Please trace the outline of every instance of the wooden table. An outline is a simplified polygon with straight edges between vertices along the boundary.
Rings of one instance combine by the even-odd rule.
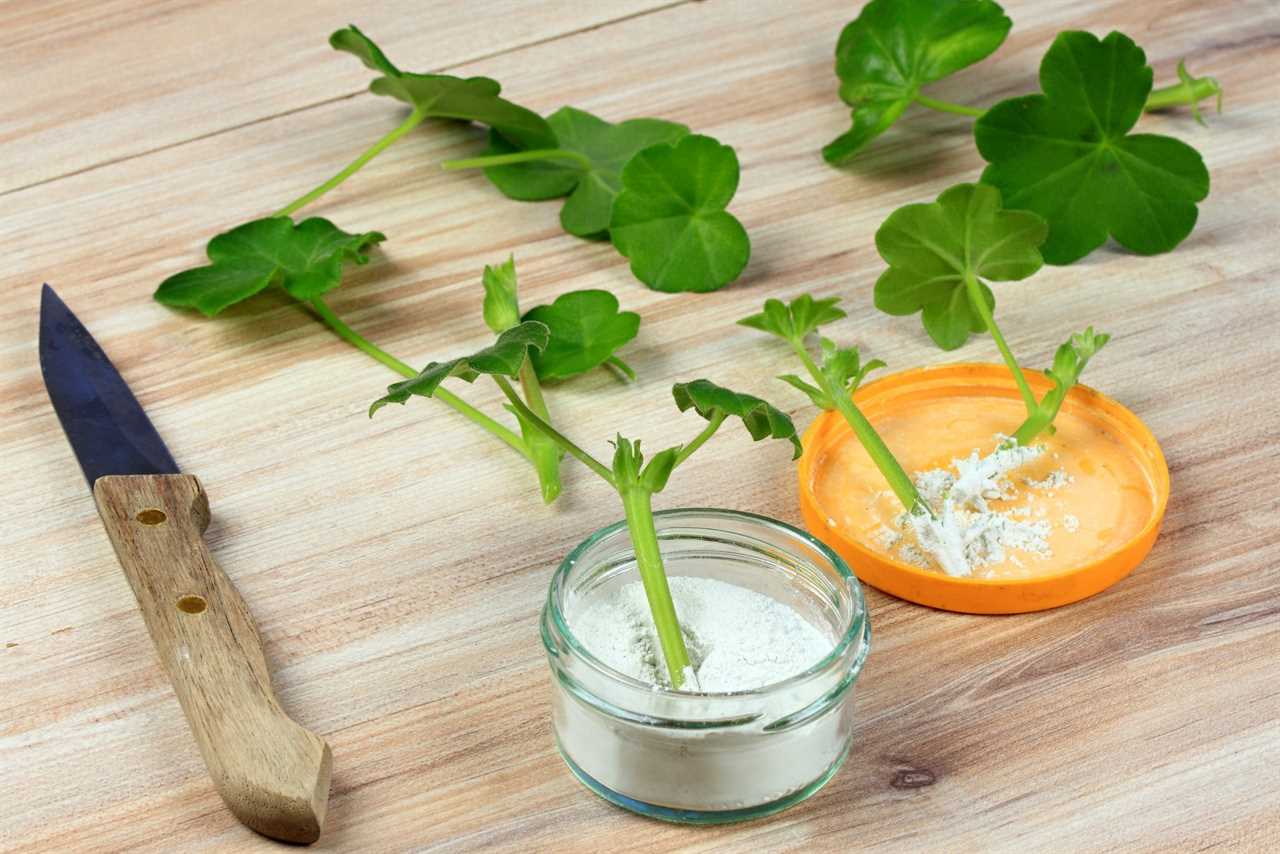
[[[817,150],[848,123],[830,68],[834,39],[856,4],[826,0],[647,0],[361,4],[19,0],[0,6],[0,143],[0,283],[0,444],[7,473],[0,483],[0,850],[265,850],[275,846],[238,825],[214,793],[41,384],[34,347],[39,283],[51,281],[109,351],[187,470],[201,475],[214,505],[211,547],[256,614],[285,707],[333,744],[334,784],[322,850],[905,850],[1274,850],[1280,842],[1280,533],[1277,517],[1280,286],[1277,260],[1280,9],[1270,0],[1009,2],[1016,29],[996,57],[937,86],[935,96],[981,104],[1034,89],[1038,58],[1060,28],[1122,29],[1144,46],[1161,82],[1172,80],[1178,59],[1223,80],[1227,112],[1199,128],[1186,113],[1144,118],[1142,128],[1186,138],[1205,155],[1214,183],[1194,234],[1172,254],[1140,259],[1111,248],[999,292],[1001,317],[1016,352],[1042,366],[1067,333],[1091,321],[1116,335],[1087,378],[1141,415],[1164,444],[1174,480],[1164,535],[1135,575],[1094,599],[1049,613],[993,619],[934,612],[869,591],[875,647],[858,687],[856,746],[844,770],[818,797],[769,821],[698,830],[645,821],[601,802],[574,781],[553,749],[537,616],[553,566],[581,538],[620,515],[601,482],[569,465],[562,502],[542,508],[529,472],[471,426],[425,400],[368,421],[364,409],[391,377],[282,299],[265,297],[212,322],[161,308],[149,296],[165,275],[197,263],[214,232],[270,210],[326,177],[401,119],[395,104],[365,93],[369,73],[325,44],[329,31],[354,19],[404,68],[495,76],[513,98],[545,113],[569,102],[613,120],[649,114],[685,122],[738,147],[744,169],[734,209],[753,235],[753,259],[742,281],[715,295],[658,295],[637,283],[613,249],[564,235],[554,205],[508,202],[478,174],[444,174],[438,161],[477,150],[479,129],[430,123],[311,209],[351,230],[382,229],[390,240],[331,300],[337,311],[388,349],[420,364],[481,343],[479,268],[515,252],[528,305],[577,287],[610,287],[645,322],[626,355],[643,380],[627,388],[601,372],[553,391],[559,422],[595,449],[620,427],[654,444],[679,442],[696,428],[669,404],[670,382],[702,375],[785,402],[803,424],[814,411],[770,377],[790,367],[781,351],[731,323],[770,296],[840,294],[852,315],[830,331],[898,368],[949,359],[995,359],[989,338],[943,358],[911,318],[887,318],[871,308],[870,286],[882,268],[871,235],[889,210],[976,176],[981,165],[962,118],[915,111],[845,172],[824,165]],[[752,448],[740,432],[712,443],[660,498],[660,506],[720,505],[799,520],[787,454]],[[483,384],[466,392],[491,409],[499,396]]]

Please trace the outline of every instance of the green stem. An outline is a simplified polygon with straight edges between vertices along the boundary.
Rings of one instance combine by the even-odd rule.
[[[341,338],[381,363],[407,378],[415,377],[418,372],[409,365],[382,350],[359,334],[336,315],[319,296],[309,301],[311,307],[322,320]]]
[[[389,368],[407,378],[415,377],[418,372],[409,365],[384,351],[363,337],[337,316],[320,297],[311,299],[309,304],[319,317],[341,338]],[[433,397],[458,412],[502,441],[525,458],[531,458],[525,442],[511,430],[488,416],[457,396],[443,388],[437,388]]]
[[[1217,96],[1217,111],[1221,113],[1222,91],[1220,83],[1213,77],[1192,78],[1185,70],[1184,64],[1179,64],[1180,82],[1151,91],[1143,108],[1147,113],[1182,106],[1191,106],[1194,110],[1201,100]],[[917,93],[913,99],[917,104],[936,111],[978,118],[986,113],[985,109],[941,100]]]
[[[914,97],[914,101],[922,106],[938,111],[973,117],[981,117],[986,110],[936,99],[917,93]]]
[[[425,113],[418,109],[414,109],[402,124],[380,139],[335,175],[314,189],[296,199],[273,214],[277,217],[288,216],[324,195],[342,183],[385,149],[420,123],[425,117]]]
[[[538,477],[544,503],[551,504],[562,491],[559,471],[562,451],[546,436],[535,429],[525,432],[525,437]],[[551,419],[536,373],[530,360],[526,359],[519,373],[519,378],[525,398],[531,410],[549,424]]]
[[[833,399],[837,408],[881,472],[906,510],[913,512],[930,509],[919,495],[913,482],[876,431],[849,396],[844,394],[837,394]]]
[[[616,486],[612,471],[602,463],[558,431],[531,409],[513,388],[506,377],[494,374],[492,378],[507,398],[513,409],[517,411],[524,420],[544,434],[566,452],[580,461],[612,486]]]
[[[519,372],[518,377],[530,408],[543,419],[550,422],[550,415],[536,373],[530,360],[526,359]]]
[[[1193,78],[1185,70],[1185,65],[1179,63],[1179,83],[1155,89],[1150,94],[1144,107],[1145,111],[1151,112],[1186,105],[1195,107],[1206,98],[1217,95],[1217,111],[1221,113],[1222,97],[1222,87],[1214,77]]]
[[[1012,375],[1026,406],[1029,415],[1034,415],[1038,407],[1035,396],[1021,369],[1006,342],[985,299],[976,276],[967,269],[964,275],[966,289],[970,304],[977,313],[992,336],[1002,356]]]
[[[1051,391],[1047,392],[1039,408],[1027,417],[1011,437],[1020,446],[1027,446],[1040,434],[1050,428],[1066,396],[1067,389],[1061,386],[1055,386]]]
[[[635,551],[638,569],[659,637],[672,686],[678,690],[684,683],[686,670],[690,664],[663,566],[652,512],[650,492],[634,483],[619,484],[609,468],[562,434],[534,412],[516,392],[505,376],[493,375],[494,380],[523,419],[589,468],[617,490],[623,501],[625,515]],[[691,444],[699,444],[711,434],[705,429]]]
[[[905,509],[913,513],[927,513],[933,516],[933,511],[922,498],[911,479],[866,417],[862,413],[845,390],[828,381],[805,348],[802,340],[791,340],[791,345],[804,364],[811,377],[833,402],[836,408],[844,418]]]
[[[728,417],[724,412],[717,410],[706,426],[693,440],[682,446],[677,454],[673,469],[683,463],[707,441],[719,428]]]
[[[672,687],[678,690],[684,685],[686,670],[691,668],[689,657],[671,595],[661,555],[652,509],[650,491],[637,486],[627,486],[619,490],[636,557],[636,562],[659,639]]]
[[[458,170],[493,167],[535,161],[561,159],[576,161],[579,166],[585,170],[593,169],[593,164],[590,159],[578,152],[562,149],[535,149],[502,154],[444,161],[441,165],[445,170]]]
[[[620,357],[612,356],[605,361],[605,365],[616,372],[622,379],[635,382],[637,376],[634,370],[624,361]]]

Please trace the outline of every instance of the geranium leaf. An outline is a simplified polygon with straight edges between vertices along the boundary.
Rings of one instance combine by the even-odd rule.
[[[410,105],[427,116],[478,122],[489,126],[522,148],[541,148],[555,146],[555,136],[546,121],[536,113],[499,97],[501,88],[499,82],[483,77],[463,78],[447,75],[403,72],[388,59],[378,46],[355,26],[351,25],[332,34],[329,42],[334,49],[352,54],[368,68],[381,74],[370,83],[370,92],[395,98]]]
[[[893,316],[921,312],[925,329],[940,347],[950,350],[963,345],[970,332],[982,332],[985,326],[967,292],[966,277],[973,277],[989,308],[994,306],[994,297],[982,279],[997,281],[1021,280],[1035,273],[1043,265],[1039,250],[1048,228],[1044,220],[1032,212],[1003,210],[999,191],[987,185],[959,184],[944,191],[933,203],[907,205],[894,211],[876,232],[876,246],[889,267],[875,284],[875,305]]]
[[[1049,234],[1041,252],[1048,263],[1066,264],[1085,256],[1111,236],[1123,246],[1142,255],[1170,251],[1190,233],[1197,218],[1197,205],[1209,191],[1209,176],[1201,157],[1193,148],[1173,138],[1150,134],[1128,134],[1141,114],[1152,85],[1152,71],[1140,46],[1116,31],[1101,40],[1086,32],[1061,32],[1040,63],[1040,82],[1043,93],[1004,101],[991,108],[974,126],[979,153],[989,162],[981,181],[1001,189],[1007,206],[1034,211],[1049,221]]]
[[[612,124],[584,111],[564,106],[546,119],[556,136],[558,151],[576,153],[580,158],[559,157],[485,168],[485,175],[508,197],[520,200],[540,200],[568,196],[561,210],[561,223],[566,231],[579,237],[598,237],[608,230],[614,199],[621,188],[623,167],[636,153],[655,144],[675,142],[688,134],[688,128],[680,124],[652,118],[639,118]],[[490,148],[486,155],[508,154],[521,149],[497,133],[490,135]]]
[[[631,158],[622,172],[622,189],[615,200],[609,231],[615,247],[630,260],[633,274],[656,291],[713,291],[736,279],[746,265],[751,250],[748,236],[740,222],[725,210],[737,187],[740,167],[734,150],[707,136],[689,135],[673,145],[661,144],[647,148]]]
[[[836,72],[841,81],[840,96],[852,109],[853,124],[850,130],[824,148],[824,157],[835,165],[846,160],[894,123],[915,98],[923,85],[947,76],[988,56],[1002,43],[1012,24],[999,5],[990,0],[872,0],[842,32],[836,48]]]
[[[815,331],[822,325],[845,317],[846,313],[838,307],[839,297],[815,299],[810,294],[803,294],[787,304],[775,299],[766,300],[763,312],[738,320],[740,325],[766,332],[792,342],[803,342],[806,336]]]
[[[619,302],[610,292],[602,290],[582,290],[563,294],[550,304],[535,307],[524,315],[524,320],[541,322],[549,329],[550,338],[546,347],[532,356],[533,365],[540,379],[559,380],[594,369],[612,358],[616,350],[634,338],[639,328],[640,316],[632,311],[619,311]]]
[[[380,232],[346,233],[324,218],[309,218],[297,224],[287,217],[270,217],[249,222],[215,236],[207,245],[206,254],[212,264],[180,272],[163,281],[155,293],[156,300],[169,306],[195,308],[211,317],[229,306],[252,296],[274,283],[298,300],[309,300],[339,286],[345,263],[365,264],[368,260],[366,249],[386,239]]]
[[[545,325],[535,322],[523,322],[499,334],[494,343],[472,354],[447,361],[430,363],[415,377],[388,386],[388,394],[374,402],[370,408],[370,416],[387,403],[404,403],[413,395],[431,397],[442,382],[449,377],[457,377],[471,383],[482,374],[515,377],[531,351],[542,350],[547,344],[549,333]]]
[[[792,442],[795,458],[800,457],[802,449],[794,424],[788,415],[760,398],[730,390],[705,379],[700,379],[674,385],[672,391],[677,406],[682,412],[692,408],[702,417],[709,420],[720,414],[739,417],[754,440],[758,441],[767,438],[783,439]]]

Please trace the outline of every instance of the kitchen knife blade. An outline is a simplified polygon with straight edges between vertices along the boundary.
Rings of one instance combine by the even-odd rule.
[[[96,341],[48,285],[42,289],[39,350],[41,368],[50,399],[95,498],[102,521],[139,604],[149,632],[220,796],[238,820],[268,837],[306,844],[317,840],[324,820],[330,780],[331,756],[327,743],[286,716],[273,693],[261,642],[245,603],[208,551],[202,536],[209,520],[207,496],[195,476],[182,473],[130,389]]]
[[[40,364],[49,396],[91,489],[98,478],[107,475],[153,474],[178,474],[179,470],[167,448],[130,390],[96,341],[50,287],[45,284],[42,290],[39,347]]]

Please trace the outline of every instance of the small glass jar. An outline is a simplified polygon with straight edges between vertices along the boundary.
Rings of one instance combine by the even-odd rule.
[[[654,514],[667,575],[710,578],[748,588],[788,605],[830,638],[833,648],[827,656],[804,671],[762,688],[726,693],[678,692],[640,682],[609,667],[586,650],[572,632],[572,618],[589,602],[639,578],[629,533],[622,521],[600,530],[573,550],[554,573],[540,626],[552,676],[553,728],[561,755],[580,781],[610,802],[646,816],[687,823],[719,823],[766,816],[806,799],[836,774],[848,751],[852,734],[852,688],[869,650],[870,630],[861,587],[841,558],[820,541],[790,525],[752,514],[718,509],[678,509]]]

